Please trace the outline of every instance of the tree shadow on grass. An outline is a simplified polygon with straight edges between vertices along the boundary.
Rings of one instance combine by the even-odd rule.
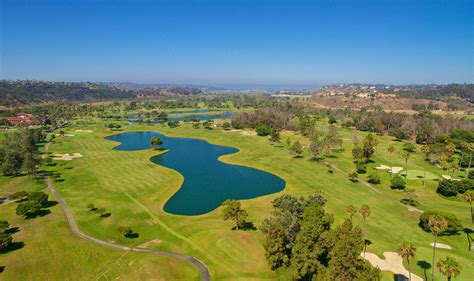
[[[468,251],[470,252],[472,248],[472,239],[471,234],[473,234],[474,232],[472,229],[468,228],[464,228],[463,231],[466,235],[466,237],[468,241]]]
[[[428,270],[431,269],[431,264],[428,262],[424,260],[420,261],[418,261],[417,264],[422,270],[423,268],[424,276],[424,280],[428,280],[427,273]]]
[[[46,208],[49,208],[54,206],[58,204],[58,202],[56,201],[47,201],[47,203],[42,207]]]
[[[1,250],[0,249],[0,254],[4,254],[10,252],[18,250],[24,247],[26,245],[22,242],[12,242],[9,246]]]
[[[129,234],[123,235],[128,239],[135,239],[139,237],[139,234],[134,232]]]
[[[248,231],[252,231],[257,230],[257,229],[253,223],[254,222],[244,222],[244,225],[243,226],[239,228],[239,230]],[[235,226],[231,229],[233,230],[237,230],[237,228]]]
[[[18,227],[11,227],[7,229],[3,232],[6,234],[7,234],[11,235],[16,233],[19,232],[20,228]]]
[[[104,213],[99,216],[102,218],[106,218],[111,216],[111,213],[107,212],[108,213]]]
[[[37,211],[26,216],[25,219],[33,219],[39,217],[43,217],[50,214],[51,212],[50,210],[46,209],[41,209]]]
[[[0,266],[0,273],[3,273],[5,269],[5,266]]]
[[[394,274],[394,281],[408,281],[409,279],[408,277],[402,274]]]

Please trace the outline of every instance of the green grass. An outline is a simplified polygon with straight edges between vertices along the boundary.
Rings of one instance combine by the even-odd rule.
[[[266,262],[262,245],[262,234],[258,231],[231,231],[232,223],[221,220],[221,208],[201,216],[178,216],[165,213],[162,208],[173,193],[177,191],[184,178],[177,172],[148,161],[157,152],[150,150],[129,152],[111,150],[116,144],[103,138],[116,132],[104,129],[100,121],[97,124],[66,130],[75,137],[58,138],[56,143],[51,145],[50,150],[56,153],[81,152],[85,157],[64,163],[58,161],[58,165],[50,168],[61,173],[64,181],[57,183],[57,189],[68,203],[81,229],[88,234],[104,240],[137,245],[159,239],[162,243],[150,245],[153,248],[174,251],[196,256],[207,264],[215,280],[260,280],[289,279],[285,271],[272,272]],[[398,203],[403,196],[401,191],[394,191],[389,188],[390,174],[379,170],[382,183],[372,189],[359,183],[351,183],[345,174],[337,172],[330,174],[322,163],[292,158],[285,145],[281,147],[272,146],[265,137],[247,136],[235,131],[193,129],[190,124],[184,124],[177,128],[171,129],[163,125],[124,126],[124,131],[158,131],[169,136],[190,137],[204,139],[212,143],[236,147],[241,151],[235,154],[222,156],[220,160],[230,163],[250,166],[276,174],[286,180],[286,189],[279,193],[242,201],[243,206],[249,213],[249,220],[259,227],[261,223],[271,212],[271,201],[284,193],[306,196],[322,190],[328,198],[327,210],[335,215],[336,225],[348,217],[345,211],[346,206],[368,204],[373,211],[367,221],[367,237],[372,243],[366,250],[381,255],[385,251],[395,251],[397,244],[405,240],[415,243],[417,250],[417,261],[425,260],[431,262],[432,249],[429,244],[433,239],[431,234],[423,232],[417,225],[419,214],[410,211]],[[407,182],[408,187],[417,189],[419,206],[421,210],[437,209],[454,213],[466,227],[471,227],[468,205],[458,200],[446,200],[435,193],[436,181],[428,181],[425,189],[421,180]],[[452,246],[453,250],[437,250],[437,260],[448,255],[453,256],[462,263],[464,270],[458,280],[468,280],[474,273],[471,266],[472,256],[467,250],[467,238],[463,235],[442,237],[438,241]],[[381,164],[404,167],[405,163],[400,154],[404,142],[394,142],[388,137],[377,137],[381,141],[374,158],[375,162],[368,165],[368,174],[376,171],[372,169]],[[353,131],[342,129],[345,150],[324,159],[345,172],[354,170],[351,153]],[[408,170],[425,170],[436,175],[444,173],[438,168],[428,164],[420,153],[415,153],[408,162]],[[117,225],[131,226],[141,236],[133,240],[123,240],[117,234]],[[90,202],[112,213],[111,217],[103,219],[88,211],[86,206]],[[305,137],[289,132],[282,132],[282,143],[289,137],[293,140],[299,140],[306,146],[309,142]],[[414,261],[412,269],[416,275],[423,276],[423,272]],[[391,143],[397,150],[391,157],[386,151]],[[93,133],[75,132],[75,129],[91,129]],[[436,270],[436,280],[445,280]],[[390,274],[384,273],[384,279],[390,280]],[[354,221],[361,225],[361,220],[358,216]],[[361,141],[366,133],[359,133]]]
[[[431,172],[425,172],[421,170],[409,170],[407,171],[403,171],[399,173],[400,175],[404,177],[408,180],[424,180],[422,179],[431,180],[436,180],[440,178],[439,176]],[[408,174],[408,176],[405,175]]]
[[[0,265],[5,267],[0,275],[0,279],[5,280],[113,280],[117,279],[128,280],[137,280],[156,279],[177,280],[181,279],[192,280],[199,280],[199,271],[193,266],[183,261],[173,258],[123,251],[97,245],[77,237],[72,233],[60,206],[56,205],[50,208],[51,213],[45,216],[32,219],[25,219],[15,214],[16,202],[0,206],[0,217],[9,221],[13,227],[19,227],[19,231],[14,234],[14,242],[23,243],[24,247],[0,255]],[[11,191],[25,189],[30,191],[44,189],[46,184],[40,184],[27,176],[13,178],[9,181],[17,184],[15,189],[4,182],[0,184],[2,193],[7,189]]]

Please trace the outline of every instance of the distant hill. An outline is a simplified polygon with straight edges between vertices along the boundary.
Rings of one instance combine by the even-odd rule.
[[[182,95],[192,95],[202,93],[201,89],[186,87],[171,87],[159,86],[151,88],[144,87],[142,88],[134,88],[118,85],[108,85],[104,83],[80,82],[60,82],[38,81],[22,80],[24,81],[14,81],[2,80],[0,83],[0,106],[5,106],[9,107],[51,102],[64,101],[89,101],[112,100],[143,98],[153,98],[165,96]]]

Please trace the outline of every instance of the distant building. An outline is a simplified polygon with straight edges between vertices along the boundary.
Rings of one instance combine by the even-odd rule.
[[[29,126],[33,124],[34,122],[34,118],[32,114],[31,114],[23,112],[16,114],[16,116],[10,117],[4,117],[0,119],[2,119],[7,121],[10,126]]]

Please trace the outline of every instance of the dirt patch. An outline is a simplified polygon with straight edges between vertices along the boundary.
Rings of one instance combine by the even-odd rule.
[[[257,135],[255,131],[241,131],[241,134],[245,136],[253,136]]]
[[[163,242],[161,241],[163,240],[157,239],[153,240],[151,240],[144,243],[140,245],[139,246],[139,247],[144,248],[148,248],[152,246],[157,245]]]

